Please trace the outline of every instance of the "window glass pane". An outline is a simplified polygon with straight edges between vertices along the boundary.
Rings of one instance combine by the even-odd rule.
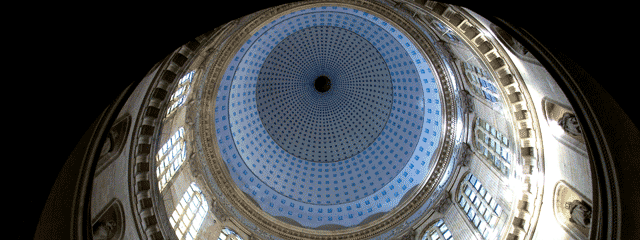
[[[495,199],[490,199],[492,200],[488,201],[490,206],[491,206],[492,210],[493,208],[494,210],[497,205],[497,203]]]
[[[448,229],[446,225],[443,225],[438,229],[442,232],[446,232]]]
[[[194,231],[194,236],[195,234],[196,232],[197,234],[197,229],[201,226],[203,219],[201,217],[197,216],[195,217],[194,217],[191,229]]]
[[[469,194],[469,198],[473,203],[476,198],[476,193],[475,192],[471,192],[470,196]]]
[[[489,223],[492,227],[493,225],[494,227],[497,222],[499,218],[493,215],[491,216],[491,220],[489,220]]]
[[[476,181],[474,185],[474,187],[477,189],[481,189],[479,188],[483,185],[479,182],[481,181]]]
[[[188,229],[189,233],[186,238],[190,237],[195,238],[199,229],[201,226],[207,211],[201,205],[206,205],[207,203],[200,191],[197,192],[198,196],[194,198],[194,189],[200,189],[193,183],[188,187],[180,201],[176,204],[176,208],[172,214],[170,220],[179,238],[183,235],[177,233],[179,232],[184,233]],[[183,210],[185,214],[182,214]]]
[[[187,214],[186,212],[187,217],[191,219],[195,213],[192,209],[191,207],[187,209]]]
[[[467,214],[467,215],[469,218],[470,219],[474,219],[474,218],[476,215],[475,211],[472,209],[470,209]]]
[[[486,211],[487,210],[485,206],[484,205],[480,205],[482,206],[479,206],[478,210],[479,214],[482,214],[483,215]]]
[[[447,231],[443,233],[443,235],[445,238],[446,239],[450,239],[452,236],[450,231]]]
[[[179,227],[180,231],[184,233],[185,232],[186,232],[187,227],[185,223],[183,222],[182,221],[179,225]]]
[[[478,227],[478,228],[480,231],[481,232],[485,232],[485,231],[487,227],[486,223],[481,221]]]
[[[490,202],[492,199],[491,195],[487,193],[484,198],[487,202],[487,203],[491,203]]]
[[[436,233],[434,233],[431,235],[431,239],[434,240],[439,240],[440,239],[438,234]]]
[[[490,221],[492,216],[493,216],[491,211],[486,211],[484,214],[484,216],[485,220]]]
[[[182,206],[183,204],[181,203],[177,205],[176,209],[178,214],[182,214],[184,211],[184,207]]]
[[[474,218],[473,222],[476,227],[478,227],[481,221],[480,222],[480,218],[476,217],[477,218]]]
[[[480,207],[481,201],[479,198],[475,198],[477,199],[474,199],[473,204],[474,202],[474,205],[478,207],[479,205]]]
[[[479,190],[479,194],[482,196],[485,196],[487,192],[486,191],[484,188],[482,188]]]

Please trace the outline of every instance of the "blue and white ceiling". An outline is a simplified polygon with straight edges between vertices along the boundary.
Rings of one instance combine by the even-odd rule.
[[[290,218],[305,227],[314,228],[327,225],[355,226],[373,214],[387,212],[396,207],[406,192],[427,177],[428,169],[440,140],[442,116],[437,84],[425,57],[415,48],[414,43],[395,27],[370,13],[343,7],[327,6],[304,9],[284,15],[262,27],[246,41],[227,67],[218,90],[215,109],[216,131],[221,154],[236,184],[257,202],[263,210],[273,216]],[[325,75],[331,82],[330,91],[320,92],[314,88],[314,80]]]

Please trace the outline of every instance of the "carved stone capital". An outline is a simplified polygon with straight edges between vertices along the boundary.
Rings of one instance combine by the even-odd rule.
[[[226,211],[219,203],[215,198],[212,198],[210,202],[211,202],[210,207],[212,213],[222,222],[224,222],[228,220],[229,216],[226,212]]]
[[[194,152],[192,152],[189,157],[188,161],[190,166],[192,176],[196,178],[197,178],[202,175],[202,170],[201,172],[202,167],[198,161],[196,159],[196,153]]]
[[[411,240],[415,239],[416,234],[415,230],[411,229],[410,230],[399,238],[401,240]]]
[[[435,211],[440,212],[438,213],[444,214],[447,210],[452,204],[451,194],[448,191],[443,193],[443,197],[440,200],[434,207]]]
[[[459,155],[457,164],[463,166],[469,166],[469,165],[471,161],[472,152],[471,148],[469,144],[465,142],[465,143],[462,144]]]
[[[190,98],[186,105],[185,124],[191,127],[192,127],[195,122],[194,119],[195,118],[194,116],[196,112],[196,110],[194,110],[194,99],[192,98]]]
[[[465,90],[462,90],[460,95],[463,106],[466,113],[473,113],[473,109],[474,107],[473,102],[473,98],[469,92]]]

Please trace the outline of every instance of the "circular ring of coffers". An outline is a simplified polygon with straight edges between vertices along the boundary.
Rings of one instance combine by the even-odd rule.
[[[315,228],[325,225],[355,226],[374,214],[388,212],[396,206],[407,191],[427,178],[429,164],[439,144],[442,128],[439,124],[442,120],[438,85],[426,60],[405,35],[383,20],[368,12],[344,7],[327,6],[305,9],[289,13],[267,24],[250,37],[233,57],[226,69],[219,86],[215,106],[216,135],[221,152],[221,157],[226,164],[233,180],[242,191],[253,198],[260,208],[272,216],[292,219],[304,227]],[[299,61],[286,60],[286,56],[278,57],[278,51],[288,45],[295,46],[295,42],[285,40],[299,32],[318,30],[348,31],[353,38],[352,44],[372,45],[374,49],[361,54],[380,55],[383,59],[356,59],[351,61],[372,61],[363,69],[384,76],[379,79],[383,84],[387,76],[391,80],[393,99],[388,117],[383,114],[379,114],[385,122],[383,127],[377,128],[367,135],[373,141],[345,159],[332,159],[324,163],[300,158],[295,156],[296,145],[285,148],[275,141],[285,141],[286,137],[280,139],[268,131],[264,119],[271,116],[286,122],[285,112],[261,110],[258,99],[260,74],[278,76],[281,84],[290,83],[282,76],[288,72],[303,75],[312,81],[320,73],[308,70],[314,65]],[[298,76],[301,86],[282,90],[283,97],[287,91],[293,91],[289,100],[272,93],[273,89],[264,92],[264,96],[274,102],[282,101],[284,106],[294,100],[303,101],[304,94],[311,94],[312,84],[305,85],[304,78]],[[384,106],[384,90],[376,95],[371,93],[369,105],[362,108],[362,113],[376,111]],[[375,89],[362,87],[348,94],[364,94]],[[306,127],[289,118],[291,129],[300,129]],[[344,55],[326,50],[325,56],[335,59]],[[334,45],[324,49],[344,49],[335,38]],[[307,120],[313,119],[313,112],[305,112]],[[377,99],[383,104],[374,105],[371,99]],[[283,65],[284,61],[300,65],[295,66]],[[344,116],[335,115],[337,119],[345,120]],[[362,77],[362,84],[370,84]],[[336,82],[341,77],[331,76]],[[324,74],[337,74],[327,70]]]

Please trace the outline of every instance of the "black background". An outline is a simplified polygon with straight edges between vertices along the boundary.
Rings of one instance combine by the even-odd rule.
[[[27,159],[18,160],[34,173],[39,183],[30,185],[23,201],[27,206],[20,224],[27,228],[20,237],[31,238],[50,189],[65,161],[86,130],[105,108],[130,84],[141,80],[153,66],[177,48],[198,36],[222,24],[250,13],[289,1],[259,1],[252,3],[245,1],[227,1],[217,4],[158,4],[142,6],[120,5],[61,5],[39,6],[33,17],[11,19],[15,23],[34,22],[7,39],[14,40],[4,47],[19,51],[19,60],[13,63],[27,68],[17,75],[17,89],[23,89],[28,93],[7,102],[30,112],[30,117],[37,120],[26,128],[35,132],[18,138],[20,145],[28,145]],[[635,37],[628,30],[634,28],[629,7],[606,2],[571,4],[559,4],[555,1],[464,1],[447,1],[463,6],[487,16],[497,16],[525,29],[554,53],[565,54],[598,81],[630,116],[637,108],[636,89],[638,62]],[[637,119],[632,115],[637,127]]]

